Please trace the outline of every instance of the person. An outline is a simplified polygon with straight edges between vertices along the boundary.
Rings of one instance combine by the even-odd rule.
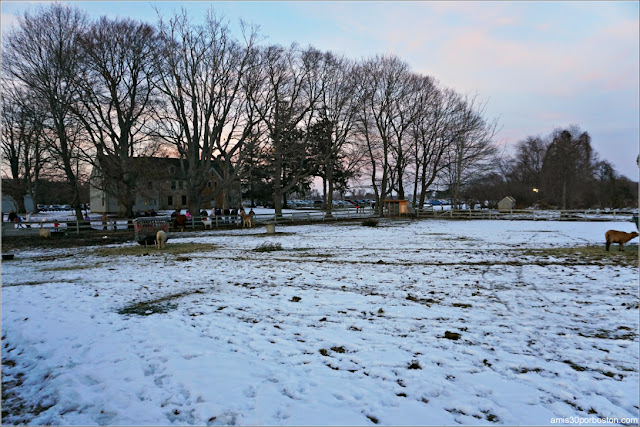
[[[88,212],[86,212],[85,215],[84,219],[87,221],[91,220],[90,219],[90,216],[89,218]]]
[[[200,213],[200,217],[201,215],[202,219],[206,219],[208,216],[208,214],[206,210],[204,209],[203,208],[201,212]]]
[[[234,224],[235,224],[238,216],[238,210],[235,208],[234,208],[230,211],[231,219],[231,223]]]
[[[108,213],[104,212],[101,219],[102,219],[103,230],[106,231],[107,229],[107,214]]]
[[[254,216],[255,216],[255,211],[254,213],[253,208],[251,208],[249,212],[249,215]]]
[[[8,216],[8,222],[16,222],[17,220],[17,215],[14,210],[11,210]]]
[[[191,220],[191,215],[189,210],[187,210],[185,215],[187,219],[187,220]]]
[[[230,212],[229,208],[225,208],[223,212],[224,216],[225,216],[224,221],[225,224],[228,223],[229,219]]]
[[[139,209],[137,209],[134,215],[134,218],[138,218],[142,216],[142,215]]]
[[[151,209],[150,214],[151,217],[156,217],[158,215],[154,209]]]
[[[29,224],[31,221],[32,212],[28,211],[26,217],[26,223],[27,221],[26,227],[29,228],[30,228],[30,224]]]

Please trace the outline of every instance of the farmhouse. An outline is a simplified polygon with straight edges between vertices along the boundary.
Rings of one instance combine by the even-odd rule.
[[[136,191],[133,211],[157,210],[171,210],[187,206],[189,202],[186,189],[186,177],[182,171],[180,159],[164,157],[139,157],[130,159],[133,163],[130,168],[133,172]],[[241,199],[239,182],[234,182],[231,187],[222,191],[212,201],[211,196],[222,180],[219,166],[212,163],[206,188],[203,192],[203,200],[206,204],[205,208],[225,208],[231,206],[239,205]],[[119,208],[116,195],[109,191],[100,169],[93,167],[90,178],[90,208],[93,213],[119,213]]]
[[[498,210],[501,212],[509,211],[513,209],[515,206],[516,201],[513,197],[507,196],[499,202],[498,203]]]

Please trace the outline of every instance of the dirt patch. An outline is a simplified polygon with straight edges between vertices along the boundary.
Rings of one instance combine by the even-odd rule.
[[[168,243],[166,249],[157,249],[153,246],[149,247],[145,247],[141,245],[137,245],[114,247],[100,248],[95,250],[93,254],[100,256],[135,256],[167,254],[178,255],[188,253],[213,251],[217,249],[217,245],[198,243]]]
[[[79,270],[90,269],[99,267],[103,265],[102,263],[96,263],[94,264],[81,264],[66,266],[61,266],[49,268],[44,268],[39,271],[50,271],[54,272]]]
[[[571,264],[580,265],[580,263],[599,264],[609,264],[613,263],[618,264],[634,266],[638,266],[638,245],[626,245],[623,252],[618,251],[617,247],[612,247],[610,251],[606,251],[604,244],[598,245],[571,247],[534,249],[526,249],[522,250],[523,255],[527,256],[564,258]]]
[[[125,232],[117,232],[109,231],[94,233],[85,233],[77,234],[69,232],[54,239],[45,239],[38,236],[2,236],[2,252],[5,253],[11,251],[23,249],[44,248],[66,248],[90,246],[100,246],[110,244],[132,242],[134,241],[134,233],[131,229],[131,233]]]

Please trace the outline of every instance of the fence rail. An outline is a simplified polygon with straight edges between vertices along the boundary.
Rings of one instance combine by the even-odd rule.
[[[58,233],[62,234],[73,233],[77,234],[95,231],[101,231],[116,232],[128,230],[134,232],[133,218],[108,218],[105,223],[101,219],[91,220],[79,220],[74,219],[33,221],[11,222],[2,223],[2,237],[17,236],[38,236],[40,228],[46,228],[54,234]],[[374,210],[369,210],[368,212],[351,210],[341,210],[328,214],[322,211],[312,212],[298,212],[284,213],[280,215],[270,214],[256,214],[253,219],[256,225],[316,222],[326,222],[353,219],[362,219],[374,216]],[[242,221],[240,217],[228,215],[208,217],[211,221],[212,228],[242,228]],[[185,229],[189,230],[202,230],[206,228],[202,217],[196,216],[188,220]]]
[[[465,220],[479,219],[498,220],[528,220],[575,221],[634,221],[633,216],[637,214],[629,210],[560,210],[556,211],[544,210],[515,210],[503,211],[482,209],[478,210],[460,209],[444,210],[430,209],[415,209],[410,213],[401,215],[405,218],[426,218]],[[38,236],[40,228],[48,228],[54,235],[58,234],[108,231],[112,232],[127,231],[134,232],[133,219],[115,218],[109,218],[103,223],[101,219],[80,221],[73,219],[2,223],[2,237],[17,236]],[[256,225],[322,222],[371,218],[377,216],[376,212],[371,208],[364,210],[337,210],[329,214],[323,211],[316,211],[290,212],[279,215],[271,214],[257,214],[254,218]],[[243,225],[239,217],[229,216],[209,217],[212,221],[211,227],[216,229],[229,228],[239,228]],[[186,230],[204,230],[204,224],[201,217],[192,217],[186,224]],[[383,217],[399,217],[386,212]]]
[[[461,219],[484,219],[507,220],[535,220],[570,221],[633,221],[634,212],[626,209],[602,210],[595,209],[577,210],[544,210],[530,209],[501,211],[497,210],[483,209],[475,209],[477,210],[464,209],[440,210],[429,208],[431,209],[415,209],[415,217],[422,218]]]

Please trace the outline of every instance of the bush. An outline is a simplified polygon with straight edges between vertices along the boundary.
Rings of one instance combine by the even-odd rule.
[[[370,218],[368,219],[363,220],[362,225],[365,226],[371,227],[375,227],[377,226],[379,222],[377,219]]]
[[[262,244],[254,249],[254,251],[259,252],[264,252],[281,251],[283,246],[279,243],[268,243],[268,242]]]

